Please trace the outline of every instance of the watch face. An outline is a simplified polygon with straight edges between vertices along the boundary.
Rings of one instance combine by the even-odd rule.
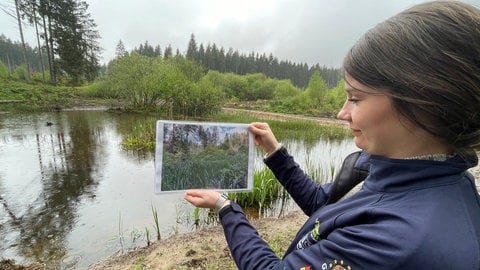
[[[229,200],[228,196],[225,194],[221,194],[219,198],[217,199],[215,207],[215,210],[218,212],[222,207],[227,200]]]

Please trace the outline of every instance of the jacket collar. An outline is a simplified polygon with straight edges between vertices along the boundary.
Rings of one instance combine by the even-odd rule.
[[[378,192],[401,192],[411,190],[420,189],[443,185],[447,185],[461,180],[469,168],[477,165],[478,159],[475,153],[466,155],[464,159],[457,155],[445,161],[416,160],[398,159],[393,159],[371,155],[370,158],[370,172],[364,183],[366,188]]]

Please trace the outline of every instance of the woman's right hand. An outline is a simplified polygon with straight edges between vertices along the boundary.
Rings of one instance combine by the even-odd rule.
[[[276,150],[281,146],[278,142],[270,128],[268,124],[269,123],[254,122],[249,125],[249,130],[253,133],[254,137],[255,144],[268,154],[270,154]]]

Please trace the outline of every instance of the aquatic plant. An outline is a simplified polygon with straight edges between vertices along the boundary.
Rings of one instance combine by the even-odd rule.
[[[150,232],[148,228],[146,226],[145,228],[145,234],[147,245],[148,246],[150,246],[151,242],[150,237]]]
[[[154,220],[154,226],[157,236],[157,240],[160,240],[161,238],[160,228],[158,216],[158,212],[157,212],[156,208],[153,207],[153,204],[151,207]]]

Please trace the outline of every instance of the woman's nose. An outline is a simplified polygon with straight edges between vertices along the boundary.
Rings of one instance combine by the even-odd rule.
[[[346,101],[340,111],[338,112],[337,117],[338,119],[348,121],[351,119],[350,114],[347,107],[348,107],[348,101]]]

